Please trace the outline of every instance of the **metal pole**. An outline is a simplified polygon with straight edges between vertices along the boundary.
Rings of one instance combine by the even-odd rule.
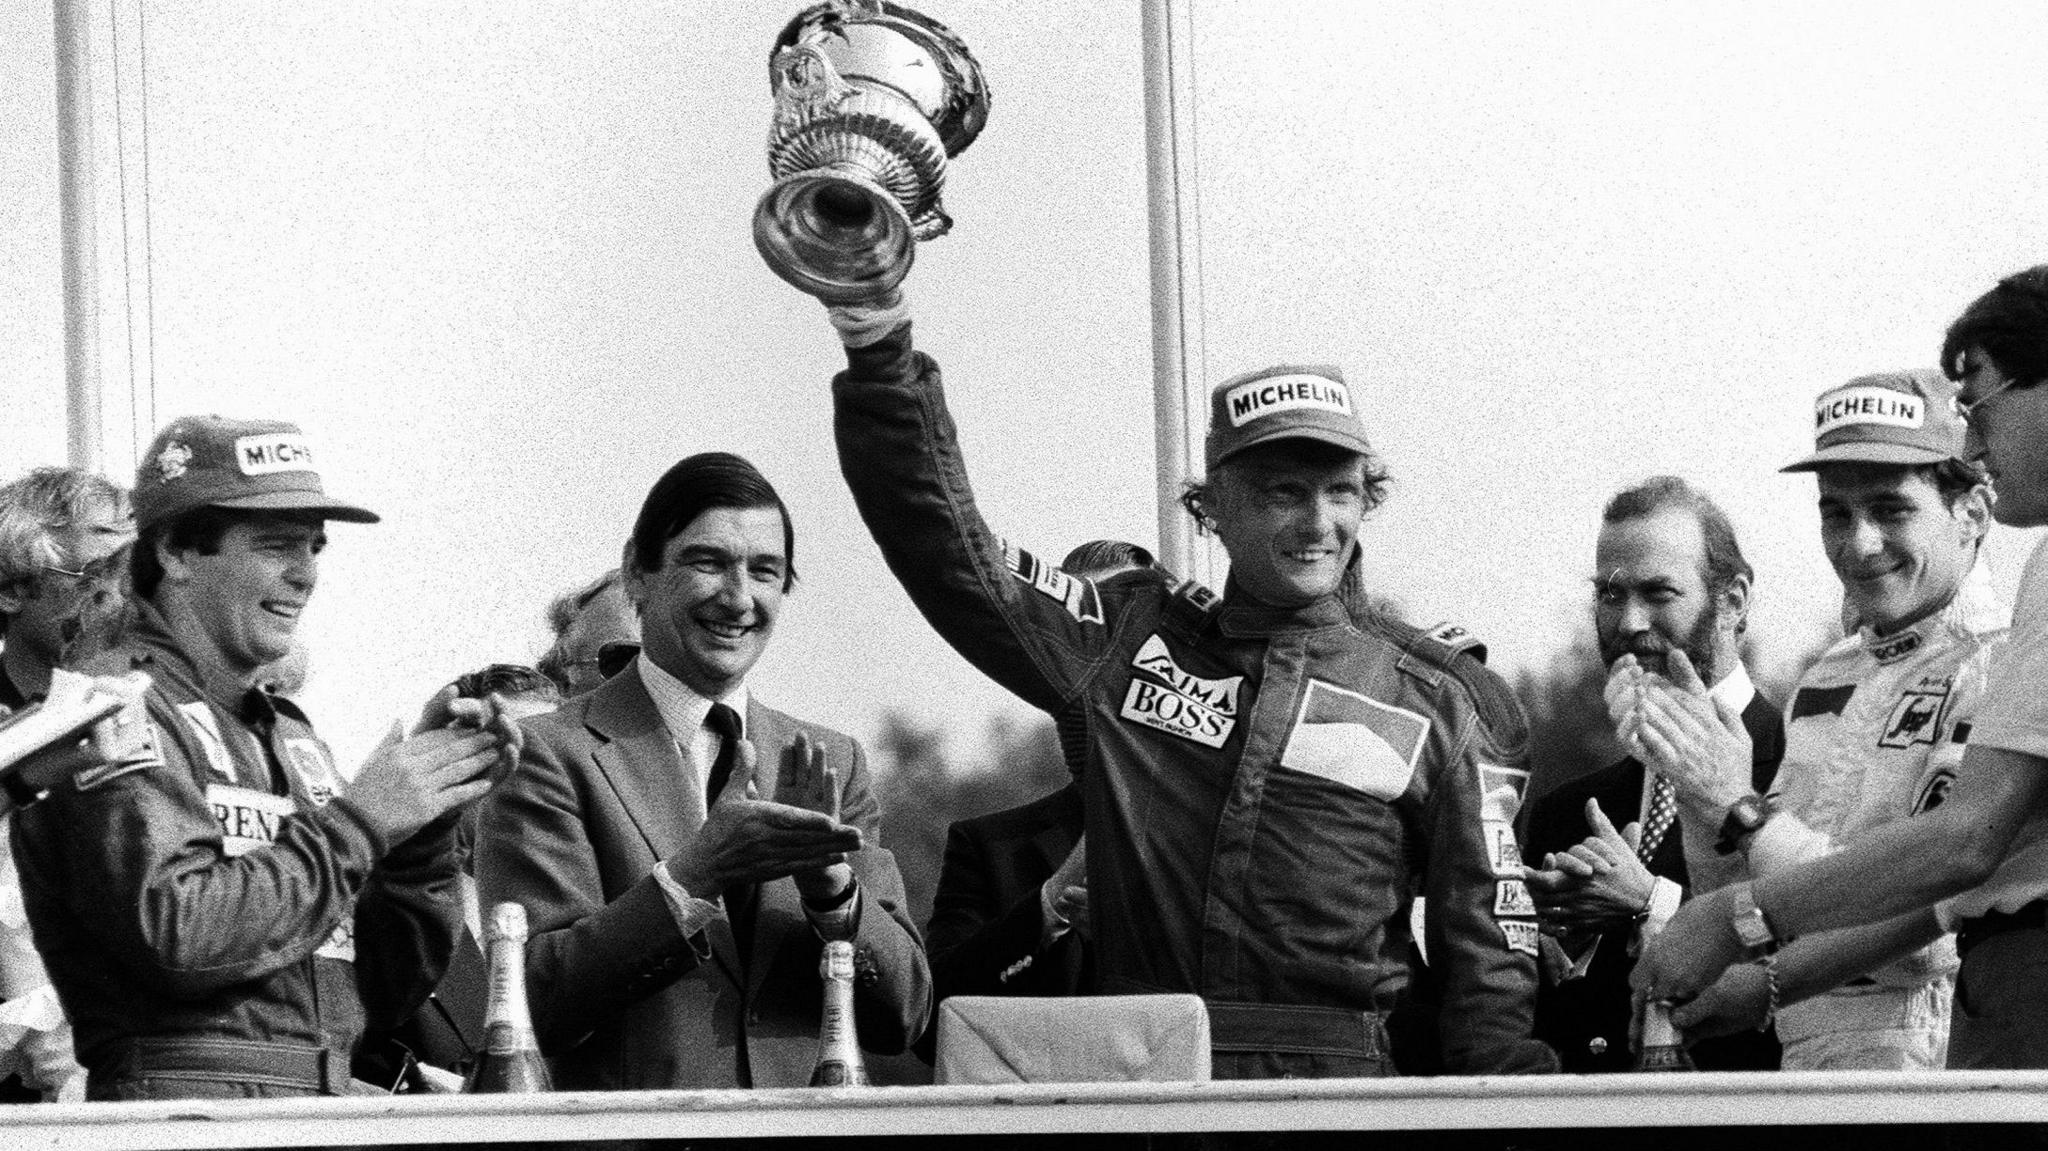
[[[1206,415],[1206,369],[1203,345],[1193,59],[1192,0],[1144,0],[1143,31],[1154,365],[1155,432],[1160,561],[1172,570],[1214,585],[1210,548],[1204,546],[1179,504],[1181,485],[1198,463]]]
[[[99,326],[99,258],[96,227],[93,112],[90,31],[87,16],[78,0],[53,0],[65,358],[66,356],[67,456],[71,466],[98,471],[104,463]]]

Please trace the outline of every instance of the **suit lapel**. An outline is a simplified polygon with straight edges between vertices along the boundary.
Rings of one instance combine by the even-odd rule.
[[[740,915],[737,926],[751,938],[742,938],[749,1002],[759,995],[771,965],[768,959],[778,953],[789,930],[798,925],[807,925],[793,880],[776,880],[760,885],[750,885],[744,893],[748,901]],[[794,736],[783,716],[750,700],[746,720],[746,734],[756,751],[755,783],[759,800],[775,802],[783,752]]]
[[[699,829],[686,816],[679,785],[688,770],[674,738],[662,721],[636,666],[631,666],[593,691],[585,724],[600,740],[593,752],[594,762],[643,838],[653,863],[669,858]],[[728,924],[721,918],[705,929],[715,957],[736,986],[740,984],[740,954]]]

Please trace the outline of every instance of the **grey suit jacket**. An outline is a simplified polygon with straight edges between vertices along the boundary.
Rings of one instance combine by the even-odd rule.
[[[822,994],[818,965],[823,945],[805,917],[793,881],[785,877],[726,897],[729,913],[744,899],[753,914],[732,916],[752,929],[741,939],[728,919],[719,919],[693,941],[682,936],[652,872],[689,834],[675,795],[686,765],[635,667],[552,713],[523,722],[525,744],[519,769],[494,791],[483,810],[476,861],[484,905],[510,899],[526,906],[531,932],[527,953],[528,992],[536,1028],[561,1089],[698,1088],[805,1085],[815,1059]],[[863,753],[854,739],[752,703],[746,728],[759,753],[757,784],[762,799],[773,799],[775,767],[800,730],[819,742],[839,774],[842,819],[862,830],[867,846],[849,858],[863,891],[856,944],[855,1016],[862,1046],[877,1053],[898,1053],[916,1039],[929,1015],[930,978],[893,856],[880,847],[880,818]]]

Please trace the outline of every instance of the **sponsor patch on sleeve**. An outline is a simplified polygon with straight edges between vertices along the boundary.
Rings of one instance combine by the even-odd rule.
[[[315,807],[324,806],[335,796],[341,793],[343,786],[342,780],[326,747],[317,740],[306,738],[288,738],[283,741],[285,756]]]
[[[1488,653],[1486,645],[1462,625],[1448,620],[1436,625],[1425,633],[1428,638],[1455,651],[1467,652],[1481,663],[1485,663]]]
[[[1500,916],[1532,917],[1536,915],[1536,907],[1525,883],[1519,879],[1503,879],[1497,881],[1494,914]]]
[[[1005,562],[1014,576],[1040,593],[1057,602],[1078,622],[1100,624],[1105,622],[1097,590],[1092,581],[1067,572],[1004,540],[1002,544]]]
[[[1518,842],[1511,823],[1497,820],[1485,820],[1482,825],[1492,869],[1497,876],[1520,878],[1523,861]]]
[[[1426,716],[1312,678],[1280,758],[1281,767],[1325,778],[1383,800],[1394,800],[1406,791],[1432,722]]]
[[[1503,920],[1498,923],[1508,950],[1534,956],[1539,955],[1538,928],[1535,922],[1527,920]]]
[[[1127,689],[1120,716],[1158,730],[1213,748],[1221,749],[1236,725],[1243,675],[1210,679],[1191,674],[1180,667],[1159,635],[1153,634],[1141,646],[1131,662],[1136,671]]]
[[[1477,765],[1481,794],[1481,818],[1484,823],[1499,823],[1511,825],[1518,818],[1529,775],[1528,771],[1481,762]]]

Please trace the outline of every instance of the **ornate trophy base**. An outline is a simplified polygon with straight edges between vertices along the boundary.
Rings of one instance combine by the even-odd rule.
[[[761,198],[752,219],[755,244],[769,267],[787,282],[829,304],[857,303],[877,297],[898,285],[908,273],[915,256],[916,238],[912,222],[894,195],[859,169],[847,166],[796,172],[775,182]]]

